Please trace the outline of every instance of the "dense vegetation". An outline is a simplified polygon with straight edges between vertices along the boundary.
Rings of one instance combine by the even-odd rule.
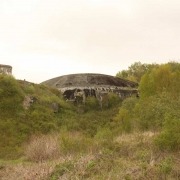
[[[167,64],[161,65],[156,65],[153,69],[151,65],[148,65],[149,66],[151,70],[147,70],[145,74],[142,77],[139,84],[140,98],[137,100],[133,98],[125,100],[120,108],[119,115],[118,113],[117,118],[120,122],[122,124],[121,127],[126,126],[125,131],[129,131],[135,128],[142,130],[149,130],[156,131],[160,132],[160,133],[156,140],[156,144],[161,148],[164,149],[179,150],[180,148],[180,94],[180,64],[178,63],[172,62]],[[139,69],[143,68],[147,65],[139,64]]]
[[[22,154],[22,143],[28,140],[32,135],[41,134],[45,134],[53,132],[65,131],[78,131],[82,132],[88,136],[92,137],[96,134],[98,129],[105,126],[111,121],[113,116],[117,111],[113,104],[117,105],[120,101],[115,95],[109,95],[109,101],[108,105],[112,108],[108,110],[108,106],[103,108],[107,111],[101,111],[97,99],[93,98],[87,98],[86,105],[80,104],[75,106],[74,104],[65,102],[63,99],[61,94],[58,90],[49,88],[43,85],[39,85],[21,81],[16,81],[12,76],[0,75],[0,99],[1,97],[0,106],[0,135],[1,139],[0,144],[0,157],[6,158],[12,158]],[[25,108],[23,104],[27,97],[32,97],[34,100],[29,108]],[[54,112],[53,106],[54,102],[58,108],[58,112]]]
[[[118,178],[130,179],[136,176],[137,180],[146,178],[153,179],[166,179],[168,176],[175,179],[180,177],[177,158],[180,150],[180,64],[175,62],[160,65],[154,64],[142,64],[138,62],[130,66],[129,69],[118,72],[117,76],[125,78],[139,82],[139,87],[140,97],[131,97],[121,101],[116,95],[110,94],[107,102],[105,102],[102,111],[96,98],[87,98],[86,104],[80,104],[76,105],[64,101],[60,92],[43,85],[39,85],[22,81],[18,81],[12,77],[0,74],[0,159],[14,159],[23,158],[23,162],[30,161],[36,163],[46,161],[50,162],[54,159],[63,158],[66,160],[49,165],[54,167],[45,177],[53,180],[63,176],[67,179],[71,179],[75,176],[78,179],[120,179]],[[33,100],[28,106],[25,102],[30,96]],[[0,160],[0,170],[6,167]],[[55,103],[56,109],[53,108]],[[135,171],[132,167],[136,167]]]

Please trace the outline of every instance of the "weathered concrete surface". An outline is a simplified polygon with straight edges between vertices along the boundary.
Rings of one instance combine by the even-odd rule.
[[[3,74],[12,75],[12,67],[8,65],[4,65],[0,64],[0,74]]]
[[[132,95],[138,95],[138,91],[137,90],[138,84],[134,82],[126,80],[116,77],[108,75],[98,74],[84,73],[86,74],[72,74],[58,77],[42,82],[42,84],[48,85],[48,86],[59,89],[63,94],[65,99],[67,100],[74,101],[81,99],[82,99],[83,104],[85,101],[87,96],[93,96],[102,101],[103,95],[104,94],[108,94],[106,93],[112,92],[116,94],[122,99]]]
[[[138,84],[134,82],[126,80],[117,77],[101,74],[85,73],[83,74],[74,74],[66,75],[58,77],[42,82],[42,84],[45,84],[52,87],[60,89],[66,88],[79,87],[113,87],[124,87],[137,88]]]

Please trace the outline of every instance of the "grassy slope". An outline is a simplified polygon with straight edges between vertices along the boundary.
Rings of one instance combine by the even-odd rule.
[[[117,113],[117,109],[116,107],[109,109],[106,111],[100,111],[97,102],[93,99],[91,99],[86,107],[82,105],[74,106],[73,104],[65,102],[62,98],[60,93],[56,89],[51,89],[43,85],[39,85],[26,82],[22,81],[18,81],[11,77],[7,76],[0,76],[0,135],[1,139],[0,144],[0,158],[16,158],[23,154],[22,144],[28,140],[32,135],[37,134],[47,134],[53,132],[58,132],[62,130],[73,131],[79,131],[92,137],[96,134],[97,130],[104,126],[106,126],[112,121],[113,115]],[[35,100],[32,104],[28,110],[23,107],[23,102],[26,96],[32,96]],[[58,104],[60,110],[56,113],[53,112],[52,105],[54,103]],[[94,102],[95,107],[91,106]]]
[[[0,75],[0,100],[1,98],[0,105],[0,135],[1,139],[0,144],[0,157],[14,158],[22,153],[21,144],[28,139],[31,134],[38,133],[47,133],[54,130],[58,129],[58,125],[60,120],[58,116],[63,109],[69,110],[71,106],[67,104],[60,98],[60,94],[55,90],[50,89],[44,86],[21,81],[17,81],[13,78],[8,76],[4,76]],[[31,107],[27,111],[23,106],[23,102],[26,96],[31,96],[35,98],[35,100]],[[57,103],[59,106],[59,113],[55,114],[52,108],[52,103]]]

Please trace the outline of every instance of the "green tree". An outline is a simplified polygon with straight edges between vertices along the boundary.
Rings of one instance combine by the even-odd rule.
[[[142,77],[139,88],[142,97],[148,97],[154,95],[159,95],[163,93],[164,92],[168,92],[173,97],[179,97],[180,93],[180,67],[178,63],[176,68],[176,64],[172,63],[169,64],[165,64],[155,68],[152,71],[148,72]]]
[[[131,97],[126,99],[122,102],[122,105],[119,109],[119,111],[115,117],[114,119],[117,124],[117,129],[118,127],[119,131],[124,132],[129,132],[133,129],[134,125],[134,115],[133,110],[138,100],[138,99],[134,97]]]
[[[141,62],[136,62],[133,64],[129,67],[128,66],[128,70],[123,70],[118,72],[116,75],[118,77],[126,79],[137,82],[140,82],[141,78],[145,73],[158,66],[157,64],[144,64],[146,63],[142,64]]]

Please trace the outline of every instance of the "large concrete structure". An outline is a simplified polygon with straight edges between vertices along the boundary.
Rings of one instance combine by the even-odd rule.
[[[12,66],[6,65],[4,65],[0,64],[0,74],[3,74],[12,75]]]
[[[119,97],[123,99],[130,96],[134,95],[138,96],[138,92],[137,90],[138,84],[134,82],[126,80],[116,77],[108,75],[100,74],[85,73],[83,74],[73,74],[57,77],[43,82],[41,83],[51,87],[56,88],[61,91],[66,99],[67,100],[72,101],[76,101],[81,98],[84,103],[85,101],[88,96],[92,96],[96,97],[99,101],[103,100],[104,96],[111,92],[116,93]]]

